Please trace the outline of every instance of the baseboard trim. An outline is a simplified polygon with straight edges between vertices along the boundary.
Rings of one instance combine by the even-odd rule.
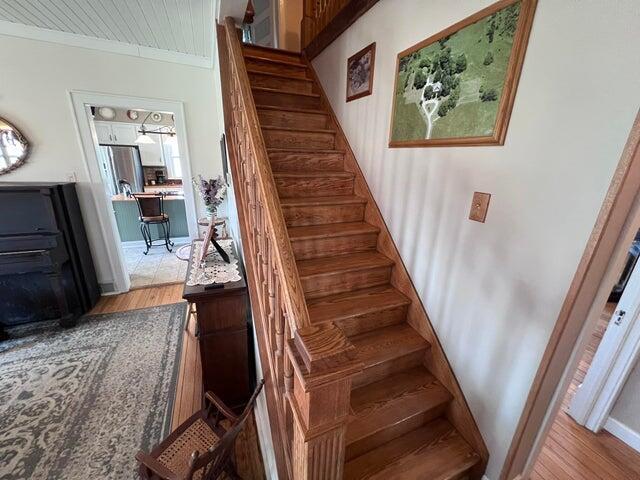
[[[640,453],[640,434],[612,417],[608,417],[603,428],[633,449]]]

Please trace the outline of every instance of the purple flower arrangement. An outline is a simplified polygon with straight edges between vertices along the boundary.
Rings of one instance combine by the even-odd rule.
[[[216,177],[218,178],[206,180],[202,175],[198,175],[197,179],[193,178],[193,182],[199,193],[208,212],[214,216],[219,205],[223,202],[226,192],[227,185],[222,176]]]

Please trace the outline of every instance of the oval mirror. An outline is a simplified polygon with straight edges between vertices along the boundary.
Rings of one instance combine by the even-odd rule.
[[[25,162],[30,152],[30,148],[29,143],[22,133],[14,126],[4,118],[0,117],[0,175],[7,173],[20,166]]]

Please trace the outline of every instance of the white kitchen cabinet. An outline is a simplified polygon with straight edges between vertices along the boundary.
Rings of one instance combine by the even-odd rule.
[[[94,122],[94,124],[99,144],[113,144],[113,140],[111,126],[109,123],[103,122]]]
[[[109,122],[102,122],[96,121],[94,123],[99,144],[106,145],[135,145],[135,140],[138,134],[138,125],[133,124]]]
[[[121,123],[111,123],[112,135],[113,135],[115,144],[122,145],[135,145],[135,141],[137,137],[138,126],[137,125]]]

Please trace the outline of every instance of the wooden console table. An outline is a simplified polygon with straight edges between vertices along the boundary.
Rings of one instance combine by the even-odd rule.
[[[183,298],[190,303],[190,310],[195,304],[196,330],[199,344],[202,369],[203,392],[212,391],[234,410],[241,409],[247,402],[251,393],[250,367],[252,360],[248,333],[249,311],[249,302],[247,286],[244,280],[244,274],[241,270],[242,280],[223,284],[222,288],[211,288],[211,286],[184,286]],[[193,258],[188,265],[191,272]]]

